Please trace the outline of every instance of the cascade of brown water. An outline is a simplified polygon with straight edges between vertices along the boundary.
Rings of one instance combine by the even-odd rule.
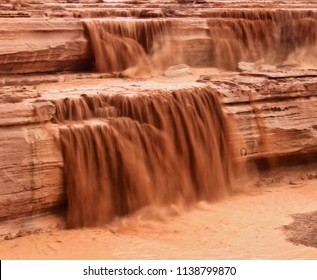
[[[235,70],[239,61],[245,61],[253,62],[260,61],[263,63],[276,64],[288,63],[292,58],[292,62],[300,63],[311,62],[312,56],[317,63],[317,52],[316,48],[317,38],[317,13],[310,11],[298,11],[294,12],[280,11],[234,11],[230,12],[223,11],[210,14],[213,17],[207,20],[210,31],[211,42],[213,51],[213,65],[217,67],[224,68],[230,70]]]
[[[168,31],[170,24],[168,21],[162,20],[139,20],[123,19],[117,20],[114,19],[110,20],[102,20],[84,21],[84,22],[89,34],[95,59],[96,67],[99,72],[111,72],[122,71],[128,68],[139,65],[146,65],[150,63],[150,58],[156,48],[161,48],[164,43],[164,36]]]
[[[234,10],[230,11],[216,10],[207,12],[202,12],[202,16],[207,16],[206,21],[210,31],[206,35],[210,38],[211,48],[206,52],[210,52],[208,59],[210,66],[236,71],[239,61],[257,62],[276,65],[277,64],[317,65],[317,13],[313,11],[300,10],[296,11],[248,11]],[[121,71],[135,66],[147,73],[156,68],[161,68],[186,61],[191,61],[191,58],[183,58],[175,50],[178,41],[182,41],[182,30],[177,28],[177,20],[170,20],[154,19],[150,20],[134,19],[104,19],[102,20],[84,20],[85,25],[88,31],[95,59],[96,67],[99,72],[112,72]],[[190,49],[185,51],[189,57],[191,54]],[[159,52],[161,53],[153,59],[154,55]],[[182,48],[188,48],[185,44]]]
[[[189,205],[198,200],[217,200],[230,192],[231,180],[231,157],[228,125],[219,100],[212,89],[194,89],[138,95],[100,95],[92,97],[85,96],[73,103],[66,100],[56,102],[58,121],[87,119],[84,123],[68,125],[60,130],[60,135],[64,161],[65,186],[68,194],[68,223],[70,227],[97,225],[111,220],[115,217],[129,214],[146,205],[167,205],[178,203]],[[111,117],[111,113],[97,122],[90,118],[99,117],[107,107],[117,118]]]

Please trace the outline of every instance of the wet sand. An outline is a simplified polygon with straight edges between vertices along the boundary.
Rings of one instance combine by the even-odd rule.
[[[282,226],[291,224],[294,220],[291,215],[296,214],[313,212],[317,210],[317,178],[305,168],[295,172],[276,171],[273,175],[263,174],[250,185],[240,182],[245,185],[238,193],[225,200],[211,204],[201,202],[191,209],[186,210],[174,207],[167,209],[145,209],[128,218],[119,220],[107,226],[95,228],[87,228],[72,230],[56,230],[45,233],[31,235],[0,242],[0,259],[7,259],[248,259],[317,259],[317,248],[300,245],[295,245],[287,240],[288,236]]]

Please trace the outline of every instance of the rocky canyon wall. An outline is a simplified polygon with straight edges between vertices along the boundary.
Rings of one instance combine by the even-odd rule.
[[[64,1],[52,1],[42,4],[32,1],[23,3],[0,1],[0,152],[0,236],[8,236],[7,221],[24,218],[17,228],[28,228],[30,218],[43,213],[50,213],[67,205],[68,226],[73,227],[99,224],[140,209],[144,205],[182,202],[189,204],[202,199],[211,201],[228,194],[233,186],[232,166],[237,163],[253,163],[260,169],[315,161],[317,150],[316,106],[317,76],[316,66],[317,14],[313,1],[301,6],[291,1],[284,7],[272,2],[271,8],[261,8],[261,2],[226,3],[214,1],[180,4],[176,1],[128,1],[97,3],[93,1],[77,1],[71,4]],[[185,62],[193,73],[173,78],[163,74],[168,66]],[[139,73],[142,79],[131,79]],[[250,9],[251,5],[257,5],[255,10]]]
[[[198,17],[180,17],[174,14],[164,19],[162,14],[154,19],[132,17],[122,18],[105,18],[99,14],[100,18],[76,19],[72,13],[65,18],[18,18],[0,19],[0,38],[2,42],[0,49],[0,74],[8,74],[41,72],[93,70],[95,68],[101,72],[121,71],[139,63],[148,64],[148,56],[152,57],[156,51],[162,50],[164,44],[168,44],[169,51],[174,55],[169,54],[165,60],[165,64],[179,63],[183,62],[193,66],[200,66],[216,67],[228,70],[236,70],[239,61],[259,62],[271,64],[291,64],[304,67],[314,67],[316,63],[316,48],[317,12],[313,10],[242,10],[234,9],[230,11],[219,9],[206,8],[201,10]],[[109,66],[100,65],[101,61],[108,61]],[[164,60],[161,54],[159,60]]]

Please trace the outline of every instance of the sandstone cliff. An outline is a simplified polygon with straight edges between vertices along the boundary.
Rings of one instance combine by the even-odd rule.
[[[317,87],[316,56],[317,13],[313,0],[302,3],[288,1],[287,5],[272,1],[270,8],[262,9],[262,2],[225,3],[221,1],[193,1],[181,4],[175,1],[130,1],[97,3],[93,1],[51,1],[42,5],[36,1],[0,1],[0,86],[0,233],[3,237],[10,231],[5,222],[18,218],[33,217],[38,214],[52,212],[66,205],[66,191],[64,185],[64,164],[60,143],[59,130],[84,118],[85,113],[76,107],[71,113],[79,118],[62,120],[58,115],[60,109],[59,104],[79,104],[83,98],[97,99],[101,95],[109,96],[121,94],[130,98],[137,95],[159,99],[162,94],[199,89],[206,90],[220,97],[226,114],[234,123],[236,133],[230,137],[233,144],[232,157],[234,161],[255,163],[260,169],[315,161],[317,151],[316,102]],[[96,52],[92,46],[91,34],[87,31],[87,21],[93,24],[97,21],[105,22],[99,39],[104,47],[106,35],[119,36],[118,42],[129,49],[130,42],[144,49],[145,61],[160,72],[147,72],[149,79],[121,79],[135,72],[107,71],[108,73],[96,73]],[[98,123],[98,118],[116,118],[116,107],[102,102],[96,107],[85,103],[90,114],[93,107],[96,111],[90,116]],[[192,67],[192,75],[181,77],[160,77],[167,67],[176,63],[185,63]],[[164,44],[158,45],[173,51],[158,55],[155,48],[162,40],[156,41],[157,30],[152,26],[161,26],[164,22]],[[132,22],[142,21],[144,31],[138,33],[135,29],[138,24],[126,24],[126,17],[133,17]],[[121,54],[114,46],[111,50],[123,66]],[[111,17],[119,17],[116,29],[109,22],[114,22]],[[254,6],[258,7],[257,11],[246,9]],[[203,71],[195,67],[205,67]],[[227,7],[233,10],[228,13]]]

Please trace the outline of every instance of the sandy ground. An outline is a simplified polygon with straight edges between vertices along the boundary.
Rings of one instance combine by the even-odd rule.
[[[50,232],[26,236],[0,242],[0,259],[317,259],[317,248],[300,245],[295,245],[287,240],[288,236],[282,226],[291,224],[294,220],[292,214],[309,213],[317,210],[317,181],[315,172],[303,169],[290,175],[276,170],[274,175],[263,174],[247,187],[242,188],[238,193],[221,202],[210,204],[203,202],[188,210],[172,207],[168,209],[145,209],[131,217],[116,221],[110,225],[99,228],[87,228],[75,230],[55,230]],[[247,183],[239,182],[247,186]]]

